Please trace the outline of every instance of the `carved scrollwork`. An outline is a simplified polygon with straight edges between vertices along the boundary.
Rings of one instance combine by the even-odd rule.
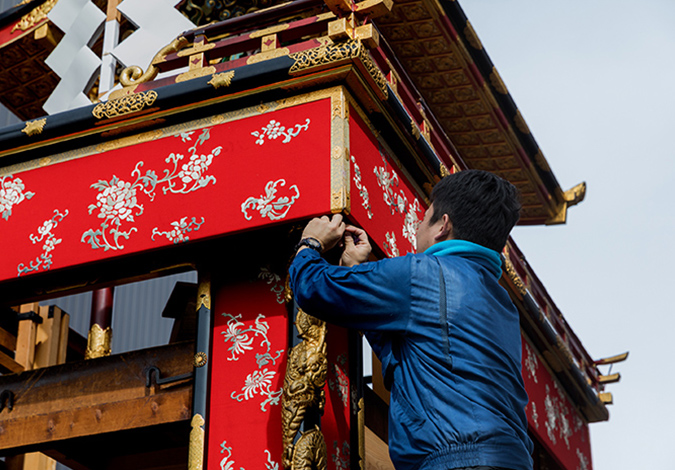
[[[124,96],[120,98],[101,103],[94,107],[92,113],[97,119],[110,118],[140,111],[147,106],[151,106],[159,95],[154,91],[148,91],[148,92],[129,95]]]
[[[290,350],[284,382],[282,400],[283,455],[282,459],[283,467],[295,470],[304,469],[326,469],[325,446],[320,430],[316,429],[303,433],[295,446],[293,443],[309,408],[317,408],[322,411],[325,404],[325,393],[323,389],[326,382],[327,373],[326,336],[326,323],[299,310],[296,321],[296,326],[302,341]],[[320,461],[321,450],[317,448],[323,441],[323,466],[306,466],[308,461],[313,462]]]
[[[290,57],[295,61],[289,70],[289,74],[300,73],[312,68],[324,66],[336,62],[348,59],[359,59],[384,95],[388,95],[387,81],[384,75],[375,64],[370,57],[366,47],[362,44],[360,40],[349,40],[344,42],[332,44],[327,44],[311,49],[290,54]]]
[[[123,86],[127,87],[136,85],[153,80],[159,74],[159,69],[155,64],[163,61],[168,54],[176,52],[186,47],[190,43],[186,38],[181,36],[175,39],[168,45],[163,48],[156,54],[147,70],[145,72],[138,66],[131,66],[124,69],[120,76],[120,82]]]
[[[200,26],[251,13],[260,9],[267,8],[284,2],[283,1],[273,0],[188,0],[177,8],[196,25]]]

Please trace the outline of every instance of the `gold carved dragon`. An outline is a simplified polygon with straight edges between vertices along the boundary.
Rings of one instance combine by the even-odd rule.
[[[324,386],[327,378],[326,323],[299,310],[296,319],[296,327],[302,341],[290,350],[284,382],[282,400],[283,451],[282,461],[284,468],[294,470],[325,470],[327,466],[327,452],[324,437],[318,427],[303,432],[295,444],[293,444],[308,410],[315,408],[322,412],[325,404]]]

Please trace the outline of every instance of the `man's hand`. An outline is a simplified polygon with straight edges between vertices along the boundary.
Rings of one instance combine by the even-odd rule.
[[[303,232],[301,238],[307,238],[309,237],[317,239],[321,244],[324,252],[331,249],[341,240],[345,231],[345,225],[341,214],[334,214],[331,220],[328,216],[324,216],[310,220]]]
[[[367,261],[372,249],[366,233],[363,229],[351,225],[345,227],[344,238],[344,249],[340,261],[340,265],[350,267],[360,264]]]

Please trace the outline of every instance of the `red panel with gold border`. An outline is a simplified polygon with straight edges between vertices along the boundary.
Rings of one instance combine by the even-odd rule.
[[[351,208],[351,213],[355,221],[364,228],[373,242],[384,250],[388,257],[392,257],[416,252],[416,234],[418,226],[423,217],[426,204],[419,196],[395,162],[375,137],[365,121],[352,106],[350,113]]]
[[[528,422],[530,430],[564,469],[571,470],[581,469],[592,470],[589,428],[588,424],[574,406],[563,389],[553,377],[540,356],[532,345],[523,336],[522,365],[522,372],[529,400],[526,410]]]
[[[288,351],[288,317],[283,294],[283,286],[280,277],[266,270],[261,270],[261,279],[216,287],[214,301],[214,321],[211,356],[209,413],[207,421],[207,433],[208,449],[206,469],[226,468],[273,469],[280,465],[282,450],[282,426],[280,404]]]
[[[344,208],[347,203],[346,160],[335,153],[345,139],[345,127],[334,111],[345,99],[341,88],[333,88],[310,94],[206,118],[56,155],[46,155],[39,161],[33,161],[0,170],[0,245],[14,249],[4,252],[0,273],[0,281],[44,271],[73,266],[235,232],[253,229],[269,224],[303,218]]]

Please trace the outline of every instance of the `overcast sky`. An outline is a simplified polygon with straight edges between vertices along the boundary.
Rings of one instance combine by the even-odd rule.
[[[554,300],[594,359],[630,350],[629,360],[613,367],[623,375],[620,383],[607,386],[614,396],[609,422],[591,425],[594,470],[646,469],[675,470],[675,405],[670,395],[675,389],[675,378],[670,362],[675,326],[672,298],[675,287],[675,257],[672,245],[675,233],[675,212],[671,187],[675,182],[674,133],[675,119],[675,1],[671,0],[570,0],[566,1],[518,0],[462,0],[461,5],[506,84],[564,190],[586,180],[588,187],[585,201],[569,210],[567,225],[517,228],[513,236]]]

